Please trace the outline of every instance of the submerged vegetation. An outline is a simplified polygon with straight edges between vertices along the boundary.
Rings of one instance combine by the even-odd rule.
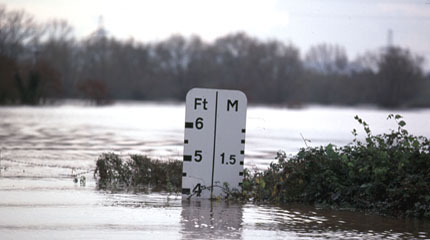
[[[310,147],[300,150],[298,154],[288,159],[284,153],[278,153],[278,163],[272,163],[267,171],[248,174],[243,184],[242,194],[246,199],[251,197],[256,201],[264,201],[281,203],[292,202],[298,202],[373,211],[385,214],[414,216],[430,218],[430,143],[427,138],[410,135],[404,127],[406,124],[400,115],[389,115],[389,119],[394,118],[398,124],[398,128],[387,134],[373,135],[367,123],[357,116],[355,118],[364,128],[367,135],[364,142],[355,138],[351,144],[341,147],[337,147],[331,144],[324,147]],[[356,138],[357,133],[354,128],[353,133]]]
[[[112,153],[103,153],[96,162],[96,168],[94,173],[99,189],[106,189],[114,191],[124,190],[141,191],[156,191],[179,192],[181,188],[182,168],[182,162],[178,161],[162,161],[149,159],[148,157],[140,155],[132,155],[126,160],[122,159],[119,155]]]
[[[373,135],[368,124],[356,115],[355,119],[363,126],[366,136],[364,141],[358,140],[356,129],[352,132],[355,138],[351,144],[341,147],[330,144],[326,146],[302,148],[297,154],[288,158],[284,152],[278,152],[276,163],[272,163],[267,170],[252,172],[246,169],[241,192],[231,192],[226,184],[224,189],[228,198],[243,201],[282,203],[297,202],[317,205],[370,211],[392,215],[430,218],[430,140],[424,137],[412,135],[404,128],[406,124],[400,115],[389,115],[388,119],[394,119],[398,125],[397,129],[385,134]],[[117,155],[109,153],[101,155],[97,162],[96,174],[100,189],[116,189],[123,188],[137,190],[146,190],[151,189],[179,193],[181,186],[182,162],[178,161],[163,162],[149,159],[143,156],[131,155],[129,159],[124,161]]]

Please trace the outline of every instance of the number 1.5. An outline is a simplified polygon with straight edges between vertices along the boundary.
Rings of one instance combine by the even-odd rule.
[[[228,164],[234,165],[236,162],[236,155],[230,155],[229,160],[230,161],[225,161],[225,153],[223,153],[219,156],[221,156],[221,163],[223,164],[230,165]]]

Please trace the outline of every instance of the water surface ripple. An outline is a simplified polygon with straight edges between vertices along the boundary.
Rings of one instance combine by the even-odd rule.
[[[367,239],[430,238],[430,225],[428,221],[377,216],[356,212],[330,210],[301,205],[280,206],[230,203],[221,201],[182,201],[181,196],[162,194],[146,194],[97,192],[92,174],[97,157],[104,152],[115,152],[126,156],[131,153],[137,153],[164,160],[181,158],[182,153],[184,114],[184,104],[128,103],[119,103],[111,106],[99,107],[73,105],[32,107],[0,107],[0,239],[146,239],[161,236],[165,239]],[[359,127],[352,118],[357,115],[365,119],[376,134],[395,128],[395,123],[385,120],[390,111],[371,109],[360,109],[312,106],[304,109],[291,109],[253,106],[248,109],[245,167],[263,169],[272,161],[280,148],[292,155],[305,145],[302,136],[312,141],[306,144],[317,146],[332,143],[343,145],[352,141],[351,129]],[[430,137],[430,109],[397,112],[405,116],[407,128],[411,133]],[[72,182],[71,174],[81,173],[87,177],[86,187]]]

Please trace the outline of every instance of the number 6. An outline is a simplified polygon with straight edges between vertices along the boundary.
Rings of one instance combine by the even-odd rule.
[[[198,129],[202,129],[203,127],[203,118],[200,117],[196,119],[195,124],[196,128]]]

